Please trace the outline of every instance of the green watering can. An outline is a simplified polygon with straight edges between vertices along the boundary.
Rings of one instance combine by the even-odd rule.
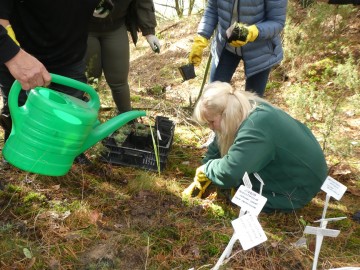
[[[19,82],[15,81],[9,93],[9,107],[13,123],[11,133],[3,149],[3,155],[8,162],[21,169],[29,172],[52,176],[58,176],[65,175],[70,169],[76,156],[80,154],[125,124],[134,119],[146,115],[146,111],[131,111],[123,113],[102,124],[97,120],[100,102],[97,92],[89,85],[69,78],[51,74],[52,82],[71,87],[89,94],[90,100],[86,102],[72,96],[43,87],[37,87],[31,90],[24,106],[18,107],[18,97],[22,87]]]

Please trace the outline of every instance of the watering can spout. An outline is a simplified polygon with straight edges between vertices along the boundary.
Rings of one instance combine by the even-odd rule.
[[[87,138],[79,154],[83,152],[88,149],[94,145],[99,141],[105,138],[112,133],[130,121],[140,117],[142,116],[146,116],[146,112],[145,111],[141,111],[133,110],[134,111],[130,111],[120,114],[104,123],[97,126],[93,129]]]

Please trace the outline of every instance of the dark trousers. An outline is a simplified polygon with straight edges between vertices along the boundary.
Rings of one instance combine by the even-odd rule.
[[[224,49],[220,57],[219,62],[217,66],[215,65],[214,61],[212,61],[210,73],[210,82],[217,81],[230,82],[237,67],[242,59],[242,57],[232,53],[228,50]],[[269,76],[271,68],[269,68],[254,75],[250,77],[246,78],[245,86],[245,90],[255,92],[261,97],[263,96]]]
[[[107,82],[111,90],[112,96],[118,110],[118,113],[126,112],[131,110],[130,90],[128,80],[129,70],[130,66],[129,62],[130,56],[128,33],[125,25],[123,25],[114,30],[108,31],[89,32],[87,46],[88,44],[86,57],[88,77],[100,78],[103,72]]]

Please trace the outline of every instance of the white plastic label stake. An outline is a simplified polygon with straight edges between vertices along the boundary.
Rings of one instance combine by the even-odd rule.
[[[249,176],[247,172],[246,171],[242,179],[244,183],[244,184],[247,188],[252,189],[252,184]]]
[[[260,189],[259,194],[262,195],[262,190],[264,185],[265,185],[262,179],[259,175],[258,173],[254,173],[255,178],[260,182]]]
[[[339,235],[340,231],[338,230],[329,229],[316,227],[308,226],[306,226],[304,232],[304,233],[308,234],[312,234],[324,236],[331,237],[337,237]]]
[[[334,179],[332,177],[328,176],[322,186],[321,189],[329,195],[337,200],[340,200],[344,194],[347,188],[347,187],[342,184]]]
[[[264,242],[268,239],[267,238],[256,216],[252,215],[253,214],[248,213],[232,221],[233,226],[235,231],[235,235],[239,240],[243,249],[247,250]]]
[[[320,228],[316,227],[308,226],[305,227],[304,233],[311,234],[315,234],[316,236],[316,244],[315,249],[314,260],[312,270],[316,270],[317,268],[317,264],[320,252],[323,239],[324,236],[337,237],[340,232],[341,231],[336,230],[326,229],[326,226],[328,222],[327,220],[321,222],[321,226]]]
[[[321,219],[314,221],[316,223],[325,221],[329,222],[330,221],[337,221],[342,220],[348,218],[346,217],[338,217],[334,218],[327,218]]]
[[[339,268],[334,268],[328,270],[360,270],[360,267],[343,267]]]
[[[235,204],[239,206],[240,206],[242,211],[247,211],[251,213],[256,216],[259,215],[267,200],[267,198],[248,188],[243,185],[242,184],[236,192],[231,201]]]

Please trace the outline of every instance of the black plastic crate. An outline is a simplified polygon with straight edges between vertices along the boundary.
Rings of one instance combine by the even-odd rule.
[[[107,149],[101,154],[102,161],[117,165],[136,167],[153,171],[158,171],[151,133],[141,135],[137,135],[136,131],[132,130],[127,136],[125,140],[119,145],[115,138],[118,134],[118,130],[103,140],[102,143]],[[159,155],[160,169],[161,171],[165,169],[169,153],[172,145],[175,127],[174,123],[166,117],[156,116],[155,126],[152,127]],[[158,134],[159,132],[161,140],[156,139]],[[145,125],[148,129],[150,133],[150,126]]]

